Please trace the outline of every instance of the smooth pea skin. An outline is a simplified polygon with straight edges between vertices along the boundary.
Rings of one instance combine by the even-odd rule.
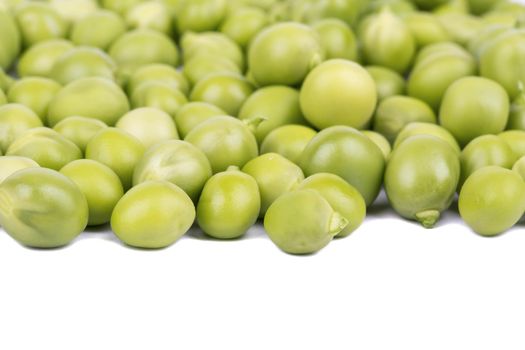
[[[449,35],[439,21],[434,15],[422,12],[414,12],[407,15],[404,19],[405,23],[413,36],[419,48],[439,42],[444,42],[449,40]]]
[[[340,177],[336,175],[327,173],[319,173],[308,177],[297,187],[297,190],[311,189],[321,194],[334,210],[340,214],[346,219],[348,223],[335,237],[346,237],[358,228],[363,221],[366,215],[366,205],[364,200],[360,193],[352,186]]]
[[[95,47],[105,50],[119,37],[126,32],[126,25],[123,19],[112,11],[104,10],[97,10],[74,23],[70,35],[71,40],[74,44]]]
[[[387,138],[389,142],[393,143],[401,129],[408,124],[414,122],[436,123],[437,119],[435,114],[431,108],[424,102],[415,98],[406,96],[392,96],[385,99],[380,102],[375,113],[373,127],[374,131],[378,132]]]
[[[368,72],[358,64],[353,62],[339,59],[332,59],[324,62],[311,71],[301,88],[300,95],[300,104],[306,120],[320,130],[335,125],[345,125],[360,128],[364,127],[370,120],[376,106],[377,96],[376,87],[374,81]]]
[[[356,37],[352,30],[344,21],[333,18],[328,18],[317,21],[312,26],[319,36],[321,45],[325,53],[325,59],[332,59],[339,58],[354,61],[358,61],[358,46]]]
[[[252,85],[243,77],[239,75],[228,73],[217,73],[209,76],[198,82],[191,92],[190,101],[198,101],[207,102],[215,105],[223,110],[231,116],[237,116],[242,106],[246,100],[252,93],[254,89]]]
[[[23,40],[24,46],[28,47],[39,42],[57,38],[65,38],[68,30],[69,24],[50,4],[42,2],[26,2],[16,7],[15,15],[21,34]]]
[[[261,202],[260,217],[263,217],[271,204],[278,198],[285,193],[290,191],[296,187],[304,179],[304,175],[301,169],[295,164],[278,154],[274,153],[267,153],[251,160],[242,169],[242,171],[253,177],[258,184],[261,198]]]
[[[87,201],[89,212],[88,225],[100,225],[109,222],[114,208],[117,203],[124,194],[123,188],[119,178],[110,168],[98,162],[87,159],[76,160],[64,166],[59,172],[73,181],[84,195]]]
[[[133,7],[129,8],[125,16],[125,20],[129,28],[146,28],[155,30],[170,35],[172,30],[172,19],[167,7],[163,2],[153,1],[146,1],[134,5]]]
[[[471,141],[462,151],[460,159],[461,159],[461,185],[473,173],[480,168],[492,165],[510,169],[518,158],[509,145],[501,138],[495,135],[483,135]]]
[[[507,130],[497,135],[506,142],[512,150],[517,157],[520,158],[525,155],[525,131],[519,130]]]
[[[307,124],[301,111],[299,100],[299,93],[296,89],[285,86],[269,86],[257,90],[244,102],[238,116],[242,120],[246,120],[256,118],[264,118],[255,131],[255,135],[259,144],[273,130],[280,126],[290,124]]]
[[[239,70],[244,71],[245,65],[245,58],[242,50],[235,42],[227,36],[219,32],[208,32],[198,33],[188,32],[183,35],[180,41],[183,54],[184,62],[187,63],[201,56],[205,56],[212,59],[217,57],[231,61],[237,66]]]
[[[0,184],[0,224],[7,233],[20,243],[29,247],[42,248],[54,248],[66,245],[80,234],[86,227],[88,220],[88,206],[85,197],[75,184],[65,176],[53,170],[34,167],[21,170],[10,176]]]
[[[332,173],[340,176],[357,189],[363,196],[368,207],[375,200],[381,188],[385,164],[385,160],[382,151],[369,138],[357,130],[346,126],[334,126],[318,133],[309,143],[303,152],[300,162],[301,167],[307,176],[317,173],[324,172]]]
[[[214,173],[220,172],[226,170],[231,164],[242,168],[248,161],[258,156],[258,146],[255,136],[246,124],[235,118],[227,116],[218,116],[210,119],[198,125],[186,136],[185,141],[189,142],[204,152],[209,160]]]
[[[188,102],[186,96],[179,90],[169,85],[168,83],[152,81],[152,82],[143,83],[136,88],[130,98],[131,104],[133,108],[146,107],[158,108],[172,116],[174,116],[182,106]]]
[[[507,123],[510,108],[508,95],[502,87],[497,83],[488,79],[480,77],[465,77],[454,82],[447,90],[443,98],[439,114],[440,124],[452,133],[462,147],[478,136],[488,134],[496,134],[504,130]]]
[[[240,75],[242,74],[242,72],[235,62],[225,57],[218,56],[212,56],[211,54],[203,53],[191,58],[190,60],[186,61],[182,69],[185,77],[187,78],[191,85],[195,85],[200,81],[210,75],[222,73],[230,73]]]
[[[508,121],[506,129],[510,129],[525,130],[525,94],[523,90],[523,85],[520,92],[517,97],[513,100],[510,108],[510,112]]]
[[[201,32],[213,30],[217,28],[225,17],[227,8],[227,0],[193,0],[182,2],[176,14],[176,21],[178,32],[183,33],[187,31]]]
[[[338,213],[334,211],[330,205],[318,192],[311,190],[299,190],[285,194],[276,200],[270,207],[264,218],[264,227],[271,240],[282,250],[287,253],[294,254],[309,254],[317,252],[326,246],[347,224],[347,220]]]
[[[156,63],[145,65],[136,70],[130,78],[127,84],[127,90],[131,95],[140,85],[152,82],[161,82],[173,88],[180,90],[185,95],[187,95],[189,91],[189,83],[185,76],[174,67],[166,64],[159,64]]]
[[[100,120],[112,127],[120,117],[129,111],[130,106],[126,96],[120,87],[110,80],[98,77],[91,77],[76,80],[63,87],[49,103],[47,120],[50,126],[54,126],[59,122],[64,119],[71,116],[81,116]]]
[[[52,68],[57,60],[61,56],[66,52],[74,48],[74,45],[69,41],[61,39],[53,39],[36,44],[25,51],[20,57],[17,67],[18,75],[22,77],[38,76],[45,77],[50,77]]]
[[[463,186],[459,195],[458,204],[459,212],[463,220],[477,233],[483,236],[494,236],[504,232],[516,224],[522,216],[525,209],[525,183],[521,177],[516,173],[510,170],[495,166],[489,166],[474,172],[467,180]]]
[[[122,129],[135,137],[142,142],[146,149],[158,142],[179,138],[177,130],[174,122],[170,115],[163,111],[156,108],[148,107],[134,109],[122,116],[116,124],[116,128]]]
[[[188,133],[199,124],[204,121],[214,117],[227,115],[227,113],[215,105],[205,102],[189,102],[179,109],[174,117],[177,128],[181,138],[185,138]]]
[[[394,143],[393,148],[396,148],[406,140],[413,136],[420,135],[431,135],[439,138],[446,142],[455,150],[458,155],[462,152],[456,140],[452,134],[447,130],[441,126],[436,124],[427,123],[413,122],[414,123],[407,124],[398,134]]]
[[[58,170],[71,161],[82,158],[82,152],[74,143],[52,129],[42,127],[38,127],[26,131],[13,141],[7,150],[6,155],[22,156],[33,159],[42,167]]]
[[[229,170],[213,175],[206,183],[198,202],[197,209],[197,221],[200,228],[207,234],[215,238],[224,239],[228,239],[237,238],[241,236],[255,223],[259,215],[260,207],[260,196],[257,182],[250,176],[236,169]]]
[[[153,249],[163,248],[172,244],[185,234],[191,226],[195,218],[195,208],[192,201],[184,191],[172,183],[161,181],[148,181],[133,188],[124,195],[114,208],[111,218],[111,228],[119,239],[126,244],[135,247]]]
[[[268,19],[266,13],[261,9],[254,7],[243,7],[237,8],[229,12],[221,26],[220,31],[232,39],[241,47],[246,48],[255,35],[268,24]]]
[[[31,159],[26,157],[14,156],[0,156],[0,184],[7,178],[14,173],[22,169],[33,167],[39,167],[38,163]]]
[[[106,128],[98,132],[89,142],[86,147],[85,158],[97,161],[111,168],[119,177],[125,190],[129,189],[132,184],[132,176],[136,165],[144,153],[145,149],[143,145],[137,138],[122,130],[113,127]]]
[[[512,170],[520,175],[525,182],[525,156],[523,156],[517,160],[514,164],[512,168]]]
[[[386,193],[390,203],[397,213],[406,218],[420,222],[426,228],[432,228],[439,219],[440,214],[450,206],[454,197],[460,176],[460,160],[455,150],[444,141],[431,135],[418,135],[408,139],[392,152],[386,168],[384,181]]]
[[[261,154],[270,153],[277,153],[297,164],[298,164],[302,153],[308,142],[318,133],[313,129],[303,125],[297,125],[291,124],[289,125],[284,125],[273,130],[266,136],[261,144],[260,151]]]
[[[6,10],[0,7],[0,68],[5,69],[9,69],[20,53],[21,45],[21,41],[20,34],[13,16]]]
[[[107,128],[107,125],[103,122],[96,119],[76,116],[72,116],[64,119],[58,123],[53,128],[54,130],[71,141],[84,153],[91,138],[101,130]]]
[[[40,127],[43,125],[41,119],[29,108],[21,104],[12,103],[0,106],[0,150],[5,153],[8,148],[13,141],[26,131],[30,129]]]
[[[285,22],[272,25],[264,29],[255,36],[248,50],[248,62],[251,74],[256,84],[260,86],[273,85],[287,85],[292,86],[300,84],[304,79],[310,70],[323,59],[323,53],[317,33],[309,27],[303,24],[291,22]]]
[[[390,96],[399,95],[404,95],[406,88],[406,83],[404,79],[400,74],[393,70],[384,67],[378,66],[366,66],[365,68],[375,82],[377,91],[377,97],[379,101],[380,101]]]
[[[387,160],[392,150],[392,148],[390,142],[381,134],[377,132],[369,130],[363,130],[362,133],[366,136],[372,141],[376,144],[383,154],[383,155],[386,161]]]
[[[196,203],[203,188],[206,182],[212,175],[212,171],[211,166],[206,156],[200,149],[185,141],[177,140],[169,140],[150,147],[136,165],[133,175],[133,185],[137,185],[143,182],[151,180],[161,180],[171,182],[184,190],[192,200]]]
[[[40,118],[44,123],[46,118],[48,107],[51,101],[61,88],[60,84],[50,79],[39,77],[27,77],[16,81],[11,87],[8,93],[8,98],[9,102],[22,104],[32,109]]]

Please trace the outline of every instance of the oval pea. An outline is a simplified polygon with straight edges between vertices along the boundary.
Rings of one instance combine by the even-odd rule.
[[[163,2],[151,1],[146,1],[144,2],[138,3],[128,9],[125,15],[125,20],[129,28],[143,28],[152,29],[168,35],[170,35],[172,31],[172,19],[167,7]]]
[[[74,23],[70,34],[70,38],[73,43],[77,45],[84,45],[99,48],[106,51],[114,41],[126,32],[126,25],[123,19],[114,12],[106,10],[97,10]]]
[[[174,116],[182,106],[188,102],[186,96],[179,90],[165,83],[152,81],[142,84],[136,88],[130,98],[131,104],[134,109],[142,107],[148,107],[157,108],[167,113],[172,116]]]
[[[369,130],[363,130],[362,133],[370,139],[375,144],[376,144],[383,154],[383,155],[386,161],[387,160],[392,150],[392,148],[390,142],[381,134],[377,132]]]
[[[268,23],[268,19],[266,13],[261,9],[254,7],[241,7],[229,12],[220,26],[220,31],[232,39],[241,47],[246,48],[256,34],[262,30]]]
[[[231,61],[238,67],[240,71],[244,71],[245,65],[245,58],[242,50],[234,41],[224,34],[217,32],[208,32],[198,33],[188,32],[183,35],[180,42],[183,54],[184,62],[189,62],[200,56],[206,56],[212,58],[219,57]]]
[[[145,65],[135,71],[130,77],[127,83],[127,91],[131,94],[143,84],[154,82],[162,83],[179,90],[186,96],[189,92],[190,86],[186,77],[174,67],[166,64],[160,64],[155,63],[151,64]]]
[[[10,88],[7,96],[10,103],[17,103],[25,105],[35,112],[43,122],[45,122],[49,105],[51,101],[61,88],[60,84],[50,79],[39,77],[27,77],[16,81]]]
[[[314,129],[303,125],[297,125],[292,124],[288,125],[284,125],[277,128],[268,133],[261,144],[260,151],[261,154],[270,153],[277,153],[293,162],[293,163],[298,164],[302,153],[308,143],[317,133]]]
[[[224,19],[227,9],[227,4],[226,0],[195,0],[191,1],[186,1],[181,4],[176,15],[176,21],[178,32],[183,33],[188,31],[203,32],[216,29]]]
[[[14,173],[20,170],[32,167],[39,167],[39,164],[30,158],[17,156],[0,156],[0,184],[7,178]]]
[[[225,73],[229,73],[239,75],[243,74],[240,69],[231,59],[223,57],[218,57],[207,54],[200,54],[186,61],[182,69],[185,76],[191,85],[196,85],[202,80],[211,75]]]
[[[205,102],[189,102],[179,109],[174,117],[177,128],[181,138],[185,138],[190,131],[202,122],[214,117],[227,115],[228,114],[215,105]]]
[[[396,148],[406,140],[413,136],[420,135],[431,135],[439,138],[446,142],[455,150],[458,155],[462,152],[456,140],[452,134],[448,130],[437,124],[425,123],[414,122],[406,125],[398,134],[394,143],[393,148]]]
[[[377,92],[377,97],[379,101],[380,101],[390,96],[399,95],[404,95],[406,90],[406,83],[403,77],[398,73],[390,69],[384,67],[378,66],[366,66],[365,68],[370,75],[374,81],[376,86]]]
[[[27,49],[20,57],[17,67],[17,72],[19,76],[24,77],[37,76],[50,78],[51,74],[51,71],[57,60],[65,53],[74,48],[74,45],[69,41],[61,39],[53,39],[36,44]]]
[[[84,153],[87,145],[91,138],[101,130],[107,128],[107,125],[102,121],[95,119],[76,116],[72,116],[62,120],[53,127],[54,130],[72,142]]]
[[[15,8],[15,17],[19,26],[24,45],[28,47],[34,44],[45,41],[49,39],[65,38],[69,27],[68,23],[50,4],[42,2],[25,2]]]
[[[30,129],[40,127],[43,125],[41,119],[29,108],[21,104],[11,103],[0,106],[0,149],[5,153],[12,142],[26,131]]]
[[[351,28],[342,20],[334,18],[327,18],[315,22],[312,26],[319,36],[321,45],[324,51],[326,59],[332,59],[339,58],[354,61],[358,61],[359,57],[357,39]]]

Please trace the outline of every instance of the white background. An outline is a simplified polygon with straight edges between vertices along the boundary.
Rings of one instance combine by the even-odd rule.
[[[318,254],[300,257],[287,255],[278,250],[259,227],[253,229],[241,240],[223,242],[207,239],[195,229],[167,250],[145,251],[123,247],[108,230],[91,230],[67,247],[59,250],[33,250],[21,247],[4,232],[0,232],[0,349],[260,349],[416,349],[421,350],[480,349],[525,350],[525,230],[522,224],[496,239],[479,237],[463,225],[454,210],[447,212],[437,228],[428,230],[399,218],[386,205],[383,197],[370,211],[365,223],[352,236],[334,241]]]

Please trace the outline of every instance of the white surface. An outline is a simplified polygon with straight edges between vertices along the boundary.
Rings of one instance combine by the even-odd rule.
[[[525,230],[520,226],[499,237],[490,239],[477,236],[460,222],[455,212],[449,211],[436,229],[430,230],[400,219],[381,203],[370,212],[363,226],[350,237],[334,241],[318,254],[304,257],[289,256],[279,251],[258,227],[241,240],[224,242],[205,239],[195,230],[168,249],[157,251],[141,251],[124,247],[108,232],[89,232],[64,249],[47,251],[25,249],[0,231],[0,349],[229,349],[360,349],[407,349],[429,350],[474,349],[523,350],[525,346],[525,253]]]

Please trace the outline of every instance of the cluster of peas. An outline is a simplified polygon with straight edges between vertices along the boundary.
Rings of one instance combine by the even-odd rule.
[[[207,234],[220,240],[241,237],[260,217],[271,240],[286,253],[300,254],[316,252],[336,237],[347,236],[359,227],[383,185],[392,208],[404,217],[432,228],[459,192],[459,214],[472,229],[482,235],[496,235],[512,227],[525,212],[525,96],[521,82],[525,80],[525,6],[503,0],[65,0],[34,1],[0,0],[0,123],[0,226],[22,245],[48,248],[66,245],[90,225],[109,224],[124,244],[145,248],[164,248],[183,236],[195,222]]]

